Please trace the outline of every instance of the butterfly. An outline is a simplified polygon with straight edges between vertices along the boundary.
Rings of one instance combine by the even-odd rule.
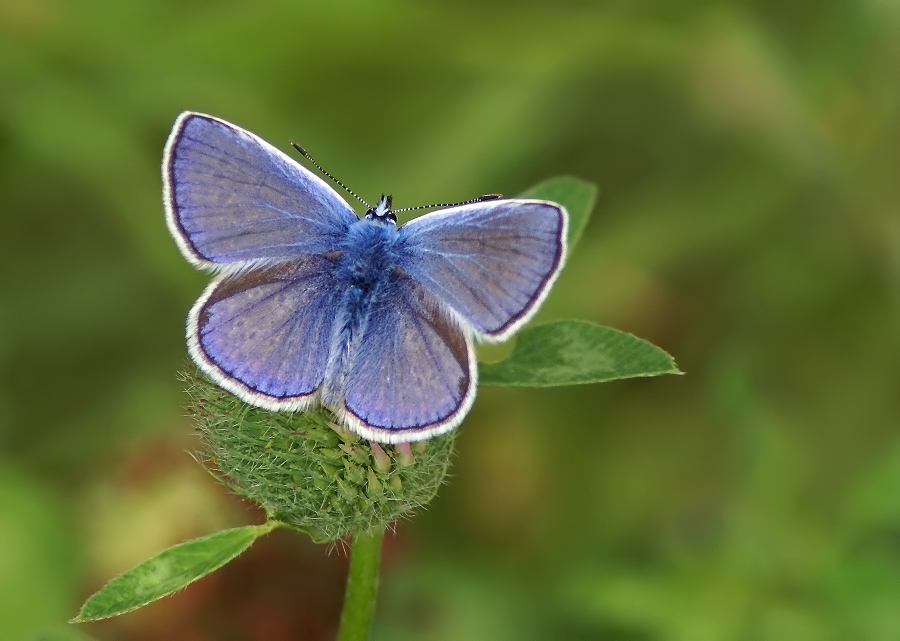
[[[565,262],[568,214],[563,206],[549,201],[488,197],[429,212],[398,227],[390,196],[384,196],[361,217],[325,180],[256,135],[224,120],[192,111],[179,114],[165,146],[162,171],[166,224],[185,259],[215,276],[189,312],[186,333],[189,355],[216,384],[251,405],[274,411],[300,411],[318,403],[332,410],[339,421],[364,438],[388,444],[421,440],[455,429],[472,407],[477,385],[477,364],[473,341],[503,342],[532,317],[546,297]]]

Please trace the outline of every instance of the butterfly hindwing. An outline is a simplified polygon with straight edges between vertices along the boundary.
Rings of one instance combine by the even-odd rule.
[[[188,321],[188,344],[191,355],[201,368],[219,385],[251,403],[272,410],[299,409],[305,406],[322,384],[329,352],[328,336],[334,323],[339,294],[333,283],[333,259],[323,256],[314,256],[219,277],[210,285],[192,309]]]
[[[344,402],[345,418],[358,433],[374,440],[390,442],[417,440],[448,431],[460,422],[473,402],[477,378],[476,362],[471,340],[455,322],[444,308],[401,270],[396,269],[385,296],[379,297],[368,311],[364,327],[357,343],[351,346],[353,356],[349,366]]]
[[[166,146],[163,163],[164,200],[169,229],[187,259],[201,267],[215,267],[231,263],[251,264],[258,261],[290,259],[333,250],[358,217],[331,187],[291,158],[253,134],[222,120],[201,114],[185,112],[177,120]]]
[[[554,203],[525,200],[492,200],[440,210],[414,219],[399,229],[403,236],[401,265],[425,290],[457,312],[463,321],[483,340],[505,340],[533,315],[560,271],[565,258],[568,215],[564,208]]]

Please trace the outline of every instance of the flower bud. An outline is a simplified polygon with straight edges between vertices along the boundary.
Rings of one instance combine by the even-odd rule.
[[[317,542],[329,541],[386,526],[389,522],[430,502],[445,478],[453,449],[454,433],[435,437],[424,447],[417,445],[414,457],[409,444],[388,448],[367,441],[337,424],[335,416],[326,408],[317,407],[301,412],[272,412],[250,406],[217,387],[193,367],[182,376],[205,451],[200,457],[218,479],[244,497],[259,504],[271,519],[307,533]]]

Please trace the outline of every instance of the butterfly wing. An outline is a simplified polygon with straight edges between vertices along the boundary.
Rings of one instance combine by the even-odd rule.
[[[564,207],[554,203],[532,200],[495,200],[450,208],[423,215],[401,227],[401,267],[422,287],[457,313],[464,324],[483,340],[505,340],[533,316],[557,277],[565,259],[568,215]]]
[[[168,227],[186,258],[198,267],[215,268],[231,263],[244,264],[294,258],[332,251],[357,217],[347,203],[323,181],[294,160],[253,134],[227,122],[203,114],[184,112],[176,121],[165,148],[163,166],[164,199]]]
[[[187,330],[189,351],[196,364],[219,385],[247,402],[271,410],[296,410],[305,407],[322,384],[328,359],[329,341],[322,338],[330,335],[334,322],[339,292],[334,286],[334,257],[318,255],[239,272],[223,274],[216,278],[197,301],[189,314]]]
[[[397,442],[421,440],[453,429],[467,413],[474,399],[477,380],[476,360],[471,340],[437,301],[400,269],[395,269],[385,292],[370,307],[358,341],[351,348],[353,356],[348,366],[347,382],[343,402],[343,418],[359,435],[382,442]]]

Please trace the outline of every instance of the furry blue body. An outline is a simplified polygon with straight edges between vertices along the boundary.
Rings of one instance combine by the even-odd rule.
[[[380,218],[363,218],[350,225],[345,241],[341,245],[333,274],[334,286],[339,293],[339,301],[335,307],[334,327],[331,336],[328,360],[322,393],[323,402],[332,406],[343,399],[348,375],[348,366],[357,348],[356,343],[369,328],[373,310],[381,310],[385,304],[390,304],[391,284],[398,276],[396,271],[400,266],[402,259],[396,247],[401,235],[395,224]],[[389,329],[374,327],[374,331]]]

